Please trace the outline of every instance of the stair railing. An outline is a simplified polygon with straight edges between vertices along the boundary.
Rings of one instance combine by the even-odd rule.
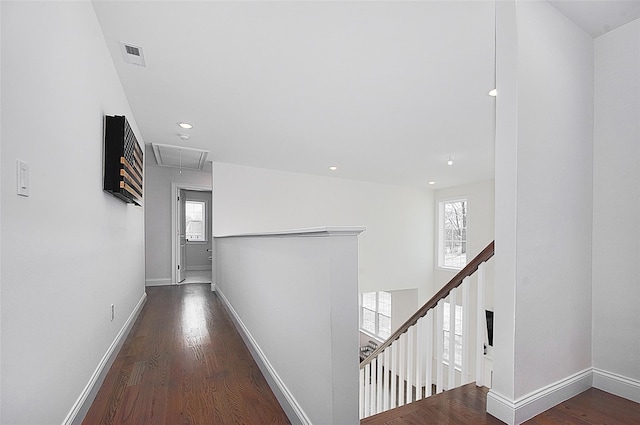
[[[445,390],[444,332],[444,318],[445,302],[449,303],[448,317],[449,321],[448,356],[446,390],[472,382],[471,370],[475,369],[475,385],[484,386],[484,356],[486,328],[485,301],[485,264],[495,254],[493,241],[472,260],[385,341],[360,363],[360,419],[431,396],[433,392],[434,370],[435,364],[435,394]],[[458,313],[458,293],[460,289],[462,300],[462,338],[461,345],[462,357],[459,367],[459,380],[457,376],[455,324]],[[470,326],[470,278],[477,270],[476,298],[476,327],[474,335]],[[475,358],[475,368],[470,361],[473,353]],[[475,344],[471,346],[472,336],[476,337]]]

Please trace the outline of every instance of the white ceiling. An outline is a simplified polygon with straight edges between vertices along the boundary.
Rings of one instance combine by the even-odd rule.
[[[493,178],[494,99],[486,94],[494,85],[494,5],[492,1],[344,2],[289,1],[285,2],[197,1],[94,1],[94,6],[144,142],[190,147],[210,151],[208,160],[259,167],[396,184],[426,186],[428,181],[436,181],[434,189]],[[143,48],[146,68],[124,62],[119,41]],[[183,121],[193,124],[193,129],[183,130],[176,125]],[[445,164],[451,154],[456,164],[450,167]],[[179,133],[189,134],[189,140],[181,140]],[[336,172],[328,171],[331,164],[340,167]]]
[[[632,21],[640,18],[640,0],[548,0],[549,3],[588,33],[594,38]]]

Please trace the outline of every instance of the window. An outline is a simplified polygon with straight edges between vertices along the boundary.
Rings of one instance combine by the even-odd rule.
[[[454,328],[455,346],[455,366],[461,366],[462,362],[462,324],[463,310],[462,306],[455,305],[455,324]],[[443,323],[444,333],[444,348],[443,359],[447,362],[449,362],[449,342],[451,326],[450,325],[450,303],[446,302],[444,304],[444,319]]]
[[[361,329],[384,340],[388,338],[391,334],[391,294],[388,292],[370,292],[366,293],[362,293],[360,301],[361,308],[360,315],[360,325]]]
[[[467,260],[466,256],[467,246],[467,215],[468,211],[466,199],[458,199],[456,200],[443,201],[439,203],[439,235],[438,258],[438,266],[445,268],[462,269],[466,264]]]
[[[206,230],[206,223],[205,219],[206,215],[206,203],[203,201],[193,201],[187,200],[185,203],[186,236],[187,241],[198,241],[202,242],[207,241]]]

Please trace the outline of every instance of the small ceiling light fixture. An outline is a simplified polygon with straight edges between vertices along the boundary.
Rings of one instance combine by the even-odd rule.
[[[435,185],[436,182],[434,181],[429,181],[428,184],[431,185]]]
[[[449,156],[448,158],[447,165],[451,166],[452,165],[454,164],[453,157],[454,156]]]
[[[186,129],[190,129],[194,127],[190,124],[185,122],[179,122],[178,124],[181,128]]]
[[[191,137],[187,134],[181,133],[183,134],[179,134],[179,138],[182,140],[187,140]]]
[[[488,95],[492,97],[496,97],[497,95],[497,91],[495,88],[491,90],[488,93]]]
[[[336,166],[331,166],[330,165],[329,170],[334,171],[335,171],[339,168]]]

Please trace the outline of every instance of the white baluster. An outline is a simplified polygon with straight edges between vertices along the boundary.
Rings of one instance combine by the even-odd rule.
[[[425,365],[425,397],[428,397],[432,395],[432,389],[433,375],[432,371],[433,367],[433,344],[434,338],[433,331],[434,319],[433,321],[434,314],[434,310],[432,309],[428,311],[426,318],[426,324],[425,346],[426,344],[425,353],[426,362]]]
[[[478,293],[477,298],[477,317],[476,321],[477,325],[476,332],[476,338],[477,342],[476,349],[476,385],[480,387],[484,386],[484,346],[486,331],[485,295],[485,264],[483,261],[478,268],[478,278],[477,289]]]
[[[383,408],[382,400],[383,394],[383,361],[382,352],[378,356],[377,368],[376,379],[376,407],[375,412],[380,414]]]
[[[371,362],[364,366],[364,394],[365,392],[364,401],[364,413],[365,417],[370,416],[370,384]]]
[[[377,398],[376,394],[377,386],[377,366],[379,358],[377,357],[372,360],[371,365],[371,382],[370,389],[371,393],[370,398],[370,415],[377,413],[377,408],[376,404]]]
[[[359,401],[359,413],[360,419],[364,418],[364,398],[366,390],[365,389],[365,381],[364,376],[365,372],[365,368],[361,368],[359,371],[359,379],[360,383],[359,388],[360,388]]]
[[[448,372],[447,389],[451,389],[455,388],[455,324],[456,314],[457,292],[456,288],[451,290],[449,297],[449,359]]]
[[[392,343],[391,360],[391,370],[390,381],[391,379],[390,392],[391,397],[390,406],[390,410],[398,406],[397,401],[397,369],[398,347],[398,339]]]
[[[441,299],[438,303],[436,309],[437,316],[436,323],[436,369],[437,373],[436,382],[436,394],[443,392],[443,383],[444,379],[443,372],[443,349],[444,339],[443,330],[444,322],[443,318],[444,308],[444,300]]]
[[[470,343],[469,345],[470,337],[470,303],[469,294],[470,278],[466,277],[463,281],[462,286],[463,326],[462,324],[462,354],[461,377],[461,385],[469,383],[471,375],[470,368]]]
[[[399,378],[398,387],[399,391],[398,398],[398,406],[401,406],[405,404],[405,382],[406,360],[406,333],[403,333],[399,339],[399,372],[398,374]]]
[[[407,331],[407,359],[406,380],[407,384],[406,391],[406,397],[407,403],[413,402],[413,373],[414,345],[414,326],[410,326]]]
[[[383,411],[389,410],[390,388],[390,366],[391,362],[390,358],[391,354],[391,348],[387,347],[383,353],[384,365],[383,386],[384,390],[383,395]]]
[[[421,388],[422,374],[424,355],[424,329],[423,331],[424,323],[424,316],[417,320],[416,329],[416,365],[415,384],[416,390],[415,399],[416,401],[422,399],[422,392]]]

